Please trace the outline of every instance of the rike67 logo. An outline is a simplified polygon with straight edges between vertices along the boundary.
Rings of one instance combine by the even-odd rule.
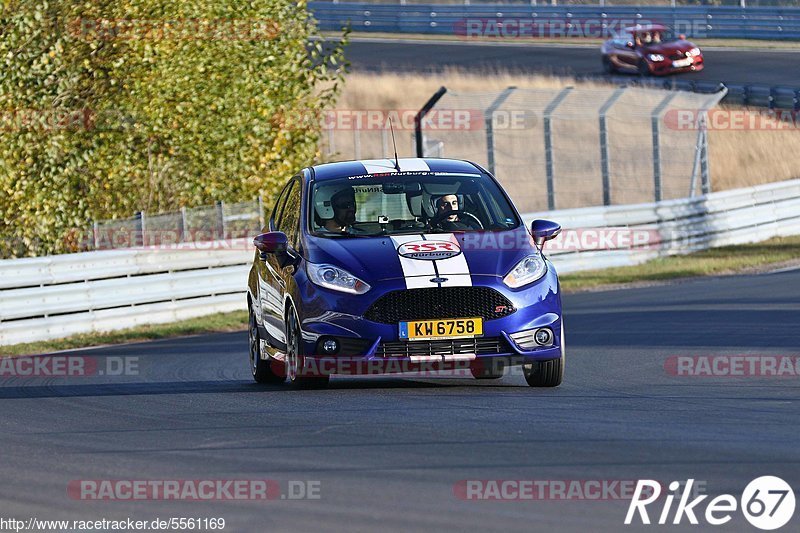
[[[698,495],[690,501],[694,479],[688,479],[685,485],[675,480],[667,486],[670,492],[663,501],[663,507],[658,515],[656,524],[664,525],[670,523],[674,525],[680,524],[684,517],[693,525],[699,524],[698,515],[711,525],[722,525],[728,523],[739,508],[746,519],[753,526],[762,530],[775,530],[787,524],[792,518],[795,508],[795,496],[791,486],[782,479],[774,476],[762,476],[751,481],[745,488],[739,501],[731,494],[718,495],[706,503],[705,512],[701,512],[701,504],[709,495]],[[647,506],[659,500],[662,492],[661,484],[654,480],[638,480],[624,523],[629,526],[637,516],[642,524],[652,524]],[[673,515],[672,506],[677,496],[678,502]],[[683,486],[682,494],[676,493]]]

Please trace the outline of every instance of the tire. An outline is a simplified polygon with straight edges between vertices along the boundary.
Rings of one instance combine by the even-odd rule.
[[[503,377],[504,373],[504,368],[502,364],[491,360],[485,361],[477,359],[470,364],[470,372],[475,379],[485,380],[486,379],[499,379]]]
[[[606,74],[616,74],[617,72],[616,68],[613,65],[609,57],[607,56],[603,56],[602,59],[603,69]]]
[[[560,340],[561,348],[560,358],[552,360],[523,365],[523,374],[528,385],[532,387],[556,387],[562,384],[565,365],[565,339],[564,334],[563,319],[562,319]]]
[[[261,359],[261,341],[255,317],[250,306],[249,311],[249,326],[248,330],[249,342],[249,355],[251,372],[254,379],[257,383],[266,384],[277,384],[285,382],[285,375],[275,372],[269,359]]]
[[[643,77],[647,77],[651,75],[651,73],[647,61],[643,59],[641,59],[638,64],[638,69],[639,75]]]
[[[301,334],[297,313],[291,305],[287,310],[286,325],[287,338],[286,339],[287,348],[286,355],[286,372],[290,385],[299,389],[305,389],[322,388],[328,386],[330,375],[314,376],[303,375],[302,370],[305,366],[304,355],[302,353],[300,340]]]

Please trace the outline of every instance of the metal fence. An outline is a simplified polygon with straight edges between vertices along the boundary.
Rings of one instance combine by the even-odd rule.
[[[500,93],[445,93],[421,122],[422,156],[470,159],[480,164],[497,176],[522,211],[533,211],[603,205],[626,204],[696,196],[710,191],[705,115],[725,94],[725,90],[707,94],[634,87],[540,89],[518,89],[510,87]],[[379,158],[389,156],[385,130],[366,129],[340,130],[328,129],[323,150],[340,157]],[[414,136],[404,132],[397,138],[401,153],[414,144]]]
[[[491,28],[500,28],[509,21],[528,21],[552,34],[552,28],[558,28],[569,38],[568,29],[583,21],[600,30],[596,37],[608,36],[614,29],[640,21],[666,24],[693,38],[732,38],[780,40],[800,38],[800,8],[796,0],[788,7],[742,7],[741,0],[730,0],[734,5],[681,5],[677,7],[665,7],[636,4],[632,5],[545,5],[527,2],[508,4],[485,3],[465,4],[379,4],[364,2],[310,2],[309,6],[321,29],[327,31],[336,31],[345,26],[360,32],[409,33],[458,36],[467,39],[471,38],[467,21],[479,21],[484,23],[491,22]],[[501,33],[495,37],[509,38]]]
[[[248,202],[231,203],[219,202],[213,205],[193,208],[184,208],[179,211],[149,215],[145,212],[138,212],[131,218],[96,221],[78,245],[80,251],[101,250],[186,243],[245,238],[258,232],[264,225],[264,211],[262,199],[258,198]]]

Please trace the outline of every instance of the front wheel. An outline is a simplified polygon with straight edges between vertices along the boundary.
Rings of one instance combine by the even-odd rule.
[[[565,340],[564,333],[563,320],[562,318],[560,341],[561,349],[559,358],[552,360],[523,365],[523,374],[528,385],[532,387],[556,387],[562,384],[565,364]]]
[[[650,76],[651,74],[649,66],[646,60],[642,59],[639,62],[638,67],[638,71],[640,76],[645,77]]]
[[[617,72],[609,57],[607,56],[603,56],[602,59],[603,69],[606,74],[614,74]]]
[[[275,384],[285,382],[285,376],[279,373],[274,372],[269,359],[262,359],[261,354],[261,341],[255,316],[251,308],[249,311],[249,355],[251,372],[254,379],[257,383],[268,384]]]
[[[314,375],[306,375],[310,370],[306,368],[305,360],[301,347],[301,340],[302,336],[297,315],[293,307],[288,308],[286,322],[286,341],[287,347],[285,364],[287,376],[291,385],[297,388],[321,388],[328,385],[330,376],[326,374],[311,373]]]

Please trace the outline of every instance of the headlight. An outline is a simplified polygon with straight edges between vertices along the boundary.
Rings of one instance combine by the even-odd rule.
[[[695,47],[686,53],[687,56],[699,56],[701,53],[700,49],[696,47]]]
[[[363,294],[370,290],[371,286],[344,270],[334,266],[326,264],[317,264],[307,263],[307,272],[310,280],[317,285],[326,288],[338,291],[354,294]]]
[[[659,54],[649,54],[648,56],[650,60],[655,62],[659,62],[664,60],[664,56]]]
[[[543,277],[547,270],[546,263],[540,254],[528,256],[520,261],[515,266],[503,279],[504,283],[511,288],[518,288],[531,283]]]

